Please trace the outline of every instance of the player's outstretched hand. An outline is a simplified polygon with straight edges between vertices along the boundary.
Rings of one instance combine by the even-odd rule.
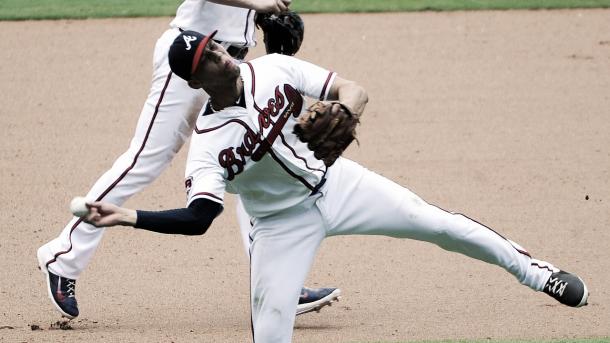
[[[86,205],[89,209],[89,214],[84,219],[84,221],[97,227],[106,227],[119,225],[130,226],[135,225],[137,218],[137,214],[135,210],[124,208],[105,202],[94,202]]]

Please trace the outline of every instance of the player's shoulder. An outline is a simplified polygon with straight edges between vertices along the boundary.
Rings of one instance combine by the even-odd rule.
[[[258,57],[249,61],[250,65],[257,66],[261,65],[270,66],[274,65],[281,66],[290,66],[293,61],[298,60],[294,57],[281,54],[273,53],[274,54],[269,54]]]

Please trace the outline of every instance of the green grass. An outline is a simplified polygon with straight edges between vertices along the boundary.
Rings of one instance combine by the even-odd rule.
[[[296,10],[302,12],[375,12],[398,11],[421,11],[428,10],[437,11],[470,10],[499,9],[503,10],[510,9],[546,9],[569,8],[610,8],[610,0],[382,0],[300,0],[295,0],[292,7]]]
[[[435,11],[456,10],[507,9],[544,9],[571,8],[610,8],[610,0],[294,0],[291,8],[302,13],[325,12],[375,12],[398,11],[414,11],[431,10]],[[70,19],[113,17],[172,16],[181,0],[104,0],[100,1],[92,0],[0,0],[0,20],[53,19],[72,18]]]
[[[5,20],[48,19],[62,19],[67,18],[74,19],[93,18],[116,17],[137,17],[160,16],[173,16],[181,0],[69,0],[0,0],[0,19]]]

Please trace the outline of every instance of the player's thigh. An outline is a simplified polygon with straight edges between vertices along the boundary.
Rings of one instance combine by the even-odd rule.
[[[294,314],[300,290],[310,268],[316,252],[325,235],[325,231],[322,226],[320,213],[315,206],[308,206],[308,208],[298,209],[265,218],[254,218],[251,235],[252,241],[250,248],[251,270],[251,278],[253,309],[263,312],[278,312],[283,315]]]
[[[170,72],[168,67],[167,73],[160,73],[154,77],[149,94],[141,112],[138,122],[136,136],[150,141],[150,148],[157,148],[175,152],[180,148],[191,134],[196,122],[197,117],[207,98],[206,93],[201,90],[195,90],[189,87],[185,81]]]
[[[385,235],[394,237],[430,240],[440,232],[452,218],[452,214],[427,203],[418,196],[406,188],[349,160],[343,160],[338,170],[333,170],[329,177],[335,180],[329,184],[321,203],[323,212],[328,222],[328,235],[364,234],[375,235]]]
[[[311,204],[308,208],[281,214],[268,218],[253,220],[251,252],[251,290],[252,322],[256,341],[290,341],[300,291],[313,261],[316,252],[325,235],[325,231],[321,224],[321,217],[315,206]]]
[[[171,72],[167,56],[167,52],[173,40],[180,31],[173,29],[165,32],[158,40],[154,51],[152,80],[149,93],[140,114],[133,143],[139,144],[139,140],[147,140],[145,148],[151,155],[162,155],[173,156],[191,134],[198,115],[208,97],[206,93],[199,89],[195,90],[189,87],[187,82]]]
[[[236,214],[241,237],[242,239],[242,243],[244,247],[246,254],[249,258],[250,237],[250,233],[252,226],[251,218],[246,212],[240,197],[238,195],[236,198]]]

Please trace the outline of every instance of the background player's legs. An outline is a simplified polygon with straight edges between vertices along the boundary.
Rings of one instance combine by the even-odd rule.
[[[297,303],[302,285],[310,268],[315,254],[325,234],[320,214],[316,207],[312,206],[313,198],[305,206],[291,209],[270,217],[255,220],[252,233],[253,241],[250,248],[251,256],[251,283],[252,323],[255,342],[287,342],[291,341]]]
[[[558,271],[552,265],[531,258],[525,250],[487,227],[463,215],[450,213],[427,203],[407,189],[346,159],[340,159],[329,173],[325,194],[318,203],[329,222],[328,235],[359,234],[371,234],[428,241],[450,251],[458,252],[477,259],[500,266],[512,274],[522,283],[538,291],[542,290],[552,271]]]
[[[169,30],[158,40],[155,50],[153,62],[154,68],[152,84],[148,99],[144,105],[137,124],[134,136],[127,151],[117,159],[111,168],[99,178],[88,193],[87,198],[107,201],[119,205],[154,181],[169,164],[171,160],[190,135],[197,115],[205,100],[205,93],[191,89],[180,77],[170,76],[170,69],[167,60],[167,49],[177,34],[178,30]],[[48,267],[49,271],[67,278],[76,279],[87,265],[102,237],[103,231],[73,218],[63,230],[60,236],[39,248],[39,263]]]

